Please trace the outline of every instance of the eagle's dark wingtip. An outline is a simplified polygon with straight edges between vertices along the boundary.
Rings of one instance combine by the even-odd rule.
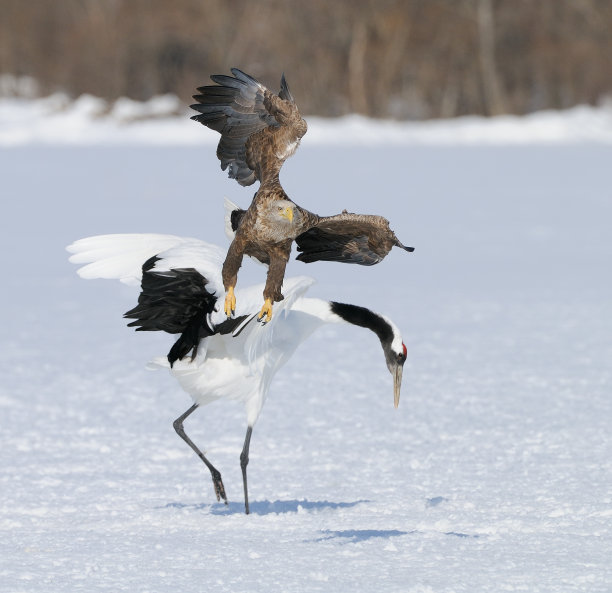
[[[285,77],[284,71],[281,77],[281,88],[279,92],[281,99],[287,100],[294,103],[295,101],[292,95]]]
[[[240,69],[236,67],[231,67],[230,70],[234,77],[239,78],[243,77],[246,78],[252,79],[254,78],[244,72]]]
[[[396,237],[395,241],[395,245],[403,249],[408,252],[412,252],[416,249],[414,247],[404,246]]]

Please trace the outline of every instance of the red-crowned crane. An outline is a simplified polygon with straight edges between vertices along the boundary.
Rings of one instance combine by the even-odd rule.
[[[260,311],[261,285],[241,289],[235,318],[228,319],[223,310],[224,290],[220,272],[225,254],[221,248],[199,240],[167,235],[145,234],[120,234],[89,237],[75,242],[68,247],[71,263],[86,264],[77,271],[82,278],[107,278],[142,286],[138,304],[124,315],[132,320],[128,325],[144,331],[164,331],[179,336],[166,357],[155,359],[153,365],[166,367],[193,399],[193,405],[173,422],[176,432],[193,450],[210,470],[217,500],[228,501],[220,473],[185,433],[183,422],[198,408],[221,398],[244,402],[247,418],[247,431],[240,458],[243,480],[246,514],[249,510],[247,482],[247,468],[252,431],[263,406],[274,375],[293,354],[298,346],[323,324],[345,322],[369,329],[379,338],[388,368],[393,378],[394,406],[398,406],[406,349],[396,325],[389,319],[366,308],[303,296],[314,281],[306,276],[286,279],[283,288],[286,298],[277,305],[277,313],[265,328],[254,321]]]

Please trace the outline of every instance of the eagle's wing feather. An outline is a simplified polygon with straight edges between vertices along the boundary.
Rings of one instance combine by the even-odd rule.
[[[220,133],[221,137],[217,150],[222,169],[228,171],[230,178],[234,178],[242,185],[251,185],[256,179],[263,180],[268,175],[276,176],[285,159],[293,153],[307,128],[298,111],[283,74],[281,82],[281,89],[278,95],[271,92],[257,80],[236,68],[231,68],[232,76],[212,74],[211,78],[216,85],[198,87],[199,94],[193,96],[197,103],[190,106],[200,113],[191,118]]]
[[[315,225],[297,237],[296,241],[299,253],[297,259],[306,263],[318,261],[331,261],[364,265],[373,265],[380,262],[389,252],[394,245],[410,251],[414,249],[403,246],[390,228],[388,220],[381,216],[344,213],[330,217],[321,217]]]

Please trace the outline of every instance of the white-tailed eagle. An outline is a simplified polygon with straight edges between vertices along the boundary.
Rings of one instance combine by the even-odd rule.
[[[236,68],[231,68],[233,76],[221,75],[210,76],[215,85],[199,87],[192,109],[199,112],[193,119],[222,134],[217,150],[222,169],[245,187],[259,180],[260,186],[247,210],[236,210],[232,217],[232,229],[235,235],[227,253],[222,271],[223,282],[226,293],[224,309],[228,317],[235,311],[236,301],[233,293],[244,254],[254,257],[269,267],[263,295],[264,304],[257,319],[269,322],[272,315],[272,304],[283,299],[281,291],[286,264],[290,256],[292,242],[296,241],[299,253],[298,259],[307,263],[324,260],[367,265],[378,263],[396,246],[411,252],[413,248],[403,246],[390,228],[388,220],[380,216],[349,213],[345,211],[335,216],[321,217],[300,207],[290,200],[280,184],[279,173],[284,161],[294,153],[307,130],[307,124],[300,114],[283,74],[280,92],[275,95],[255,79]]]

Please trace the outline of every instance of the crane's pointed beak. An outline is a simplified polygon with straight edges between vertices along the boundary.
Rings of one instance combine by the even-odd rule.
[[[397,365],[394,370],[393,374],[394,390],[394,407],[397,409],[399,405],[401,384],[402,380],[403,370],[403,365]]]

